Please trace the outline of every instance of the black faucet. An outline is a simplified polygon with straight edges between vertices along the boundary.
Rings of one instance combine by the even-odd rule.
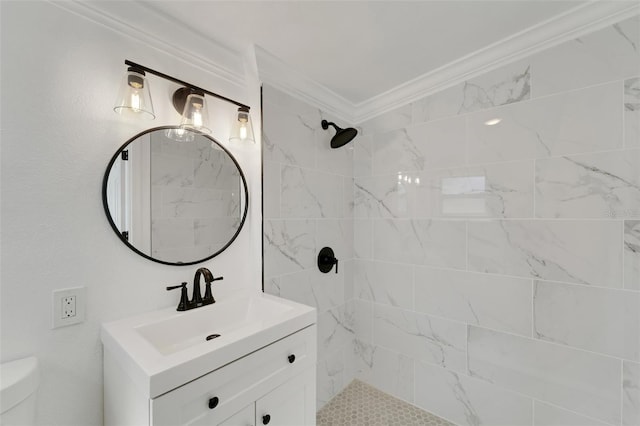
[[[167,290],[181,289],[181,297],[176,311],[184,311],[215,303],[215,300],[212,294],[211,288],[211,284],[213,281],[222,280],[223,277],[214,278],[210,270],[206,268],[199,268],[194,275],[193,295],[190,301],[188,298],[186,287],[188,283],[184,282],[180,285],[166,287]],[[206,282],[206,286],[204,298],[201,296],[200,285],[200,277],[203,276]]]

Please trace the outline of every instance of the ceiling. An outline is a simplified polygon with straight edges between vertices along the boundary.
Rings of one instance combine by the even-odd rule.
[[[329,89],[353,104],[359,104],[421,75],[432,72],[460,58],[581,5],[587,1],[532,0],[492,1],[266,1],[177,1],[145,1],[149,9],[183,23],[196,33],[238,52],[245,52],[251,44],[256,44],[292,68]]]

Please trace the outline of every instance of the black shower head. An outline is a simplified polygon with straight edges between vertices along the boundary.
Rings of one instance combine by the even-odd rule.
[[[355,138],[358,133],[356,129],[352,128],[347,128],[343,129],[339,127],[334,123],[326,120],[322,120],[321,124],[323,129],[327,130],[330,124],[335,128],[336,132],[331,141],[331,148],[337,148],[341,147],[345,145]]]

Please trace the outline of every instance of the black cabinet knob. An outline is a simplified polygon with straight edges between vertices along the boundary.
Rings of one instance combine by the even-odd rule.
[[[210,409],[214,409],[219,403],[219,399],[218,397],[214,397],[210,399],[209,398],[208,406]]]
[[[289,363],[293,363],[295,360],[295,356],[296,355],[292,354],[288,356],[288,359]]]
[[[262,423],[265,425],[269,424],[269,423],[271,419],[270,415],[267,414],[262,417]]]

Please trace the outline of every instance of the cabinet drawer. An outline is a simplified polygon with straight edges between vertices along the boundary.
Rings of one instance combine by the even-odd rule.
[[[316,356],[316,326],[313,325],[226,365],[172,391],[151,400],[151,424],[156,425],[207,425],[220,423],[250,403],[309,367],[315,368]]]

